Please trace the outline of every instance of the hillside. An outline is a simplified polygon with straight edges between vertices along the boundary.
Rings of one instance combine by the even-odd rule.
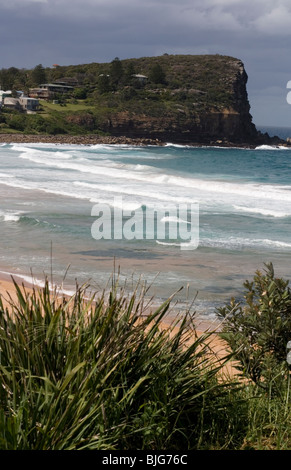
[[[40,111],[35,115],[25,115],[3,109],[0,118],[0,129],[2,133],[13,132],[35,134],[102,135],[133,138],[157,139],[162,142],[191,143],[222,143],[251,144],[266,141],[267,137],[259,134],[252,122],[247,92],[247,74],[241,61],[232,57],[216,55],[165,55],[158,57],[149,57],[123,60],[115,59],[110,63],[100,64],[96,63],[71,66],[57,66],[50,68],[44,68],[40,65],[31,70],[8,69],[0,71],[0,82],[3,88],[24,91],[27,95],[31,87],[47,82],[66,82],[74,87],[73,91],[65,96],[58,96],[58,105],[52,102],[42,101]]]

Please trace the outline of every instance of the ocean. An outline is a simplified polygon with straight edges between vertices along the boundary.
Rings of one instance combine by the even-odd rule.
[[[250,280],[257,269],[264,270],[265,263],[272,262],[278,276],[289,278],[291,273],[291,237],[290,233],[291,213],[291,148],[263,146],[251,149],[179,146],[170,143],[164,146],[94,145],[89,146],[38,144],[4,144],[0,146],[0,276],[13,276],[17,279],[41,284],[46,276],[66,292],[73,292],[76,284],[81,285],[89,282],[94,291],[106,288],[112,274],[119,272],[120,280],[130,291],[138,281],[148,286],[148,295],[160,302],[176,292],[176,309],[184,310],[193,299],[193,307],[198,316],[210,319],[215,317],[216,308],[225,304],[232,297],[243,299],[243,284],[246,279]],[[139,226],[135,215],[154,209],[158,211],[165,233],[154,231],[148,237],[143,226]],[[187,227],[195,225],[197,239],[194,244],[181,248],[185,239],[179,230],[183,225]],[[177,207],[186,209],[184,220],[174,217],[170,210]],[[275,129],[274,134],[281,136],[291,135],[288,129]],[[198,217],[189,220],[190,207],[198,208]],[[169,233],[170,221],[177,232]],[[119,218],[118,231],[113,231]],[[131,230],[124,231],[127,222]]]

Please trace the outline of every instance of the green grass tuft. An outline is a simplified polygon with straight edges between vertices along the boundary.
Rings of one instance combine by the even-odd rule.
[[[170,306],[170,299],[148,314],[144,312],[144,292],[139,292],[138,285],[133,294],[128,295],[114,282],[109,293],[97,293],[88,299],[85,288],[77,288],[75,295],[68,299],[50,291],[47,281],[43,289],[34,288],[31,293],[15,283],[17,302],[11,299],[8,308],[0,301],[0,449],[62,450],[85,449],[193,449],[209,446],[209,442],[219,442],[219,436],[211,424],[215,416],[224,428],[224,436],[229,433],[229,424],[224,425],[225,407],[229,400],[229,390],[237,386],[221,383],[217,378],[221,365],[210,360],[206,343],[207,335],[198,338],[193,323],[193,319],[189,311],[180,323],[175,322],[169,329],[162,328],[161,324]]]

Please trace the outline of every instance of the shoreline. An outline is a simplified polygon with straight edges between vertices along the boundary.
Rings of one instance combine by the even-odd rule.
[[[21,134],[17,133],[13,134],[7,133],[0,133],[0,143],[4,144],[17,143],[41,143],[60,144],[83,145],[120,145],[143,146],[153,145],[156,146],[164,146],[169,145],[169,143],[157,139],[138,137],[136,138],[124,136],[102,136],[94,134],[82,135],[67,135],[61,134],[53,135]],[[184,142],[176,141],[170,142],[170,144],[176,145],[195,147],[210,147],[254,149],[258,146],[263,145],[272,145],[276,146],[281,145],[291,148],[291,143],[288,142],[281,139],[279,140],[270,138],[256,143],[235,143],[225,140],[221,140],[205,142]]]
[[[224,358],[228,356],[227,345],[218,337],[219,326],[218,322],[204,320],[195,322],[194,318],[195,332],[198,337],[202,336],[206,333],[206,342],[210,356],[213,356],[214,360],[220,361],[220,360],[224,362]],[[10,303],[12,302],[17,304],[17,295],[15,287],[12,280],[12,276],[22,291],[23,291],[23,287],[27,293],[32,293],[34,287],[37,289],[42,289],[41,285],[31,283],[20,276],[22,275],[9,275],[9,273],[0,271],[0,297],[3,303],[4,308],[9,308]],[[160,324],[161,328],[167,330],[172,329],[170,330],[177,333],[178,326],[173,319],[165,317]],[[227,376],[234,376],[237,372],[232,362],[228,362],[223,365],[221,372]],[[69,295],[64,292],[64,296]],[[62,295],[62,291],[60,291],[60,295]]]
[[[20,288],[25,288],[28,292],[32,292],[33,289],[43,289],[46,280],[35,279],[31,274],[31,276],[9,272],[0,270],[0,296],[4,301],[10,296],[14,299],[16,299],[15,287],[13,281],[14,280]],[[199,335],[207,331],[216,331],[219,329],[220,323],[218,319],[212,318],[207,319],[198,315],[194,320],[195,326]],[[52,286],[49,280],[50,287],[50,291],[53,292],[55,288],[58,295],[68,297],[74,296],[76,291],[72,289],[69,290],[61,285],[54,283]],[[176,315],[170,312],[173,305],[170,308],[169,315],[164,318],[162,324],[167,327],[177,320]],[[89,291],[89,296],[96,292],[101,291],[105,288],[105,282],[103,287],[101,285],[99,289],[91,287]],[[148,309],[157,308],[162,301],[158,302],[157,299],[153,299],[151,306],[147,307]]]

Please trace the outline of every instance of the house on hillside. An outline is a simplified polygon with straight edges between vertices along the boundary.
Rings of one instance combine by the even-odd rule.
[[[9,91],[5,91],[1,89],[0,90],[0,102],[3,103],[4,99],[4,98],[8,97],[12,97],[12,91],[8,90]]]
[[[144,75],[140,74],[133,74],[132,77],[136,79],[143,85],[145,85],[147,83],[148,79],[148,77]]]
[[[71,77],[65,77],[63,78],[57,79],[52,83],[65,86],[77,87],[79,84],[79,82],[77,78]]]
[[[29,91],[29,97],[38,99],[49,100],[54,98],[56,94],[66,94],[72,92],[73,92],[74,88],[75,87],[59,83],[49,83],[47,84],[42,84],[37,88],[31,88]]]
[[[39,100],[31,98],[24,96],[20,96],[19,98],[7,97],[4,98],[3,103],[4,108],[15,110],[22,112],[31,113],[36,112],[39,108]]]
[[[35,88],[31,88],[29,91],[28,95],[30,98],[46,100],[50,99],[50,97],[49,92],[45,89]]]
[[[3,101],[3,106],[8,109],[21,111],[22,109],[18,98],[9,97],[5,97]]]
[[[19,99],[20,107],[21,105],[22,110],[28,113],[34,112],[38,111],[39,107],[39,100],[37,99],[21,95]]]

